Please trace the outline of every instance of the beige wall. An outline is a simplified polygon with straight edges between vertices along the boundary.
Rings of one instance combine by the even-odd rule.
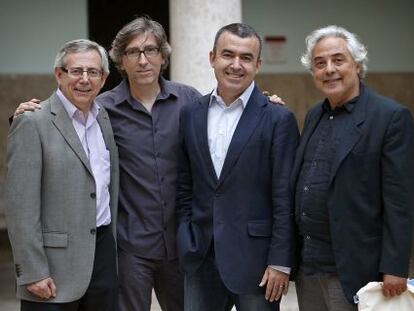
[[[0,108],[0,217],[4,208],[2,191],[4,187],[6,146],[7,133],[8,129],[8,117],[15,109],[18,103],[34,97],[44,99],[49,96],[56,86],[53,75],[0,75],[0,97],[1,101]],[[287,102],[288,106],[295,114],[301,127],[307,111],[309,108],[322,99],[322,97],[314,87],[310,74],[304,73],[302,74],[275,74],[259,75],[257,78],[257,83],[260,88],[279,95]],[[414,73],[388,74],[382,74],[376,73],[367,75],[366,83],[384,95],[391,97],[408,106],[414,115]]]

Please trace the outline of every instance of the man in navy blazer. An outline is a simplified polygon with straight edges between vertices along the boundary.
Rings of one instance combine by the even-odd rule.
[[[306,119],[292,174],[292,180],[295,187],[295,199],[296,219],[299,231],[300,261],[296,285],[300,311],[330,311],[355,310],[354,297],[358,290],[371,281],[383,281],[383,295],[390,297],[401,294],[406,288],[411,245],[414,199],[413,183],[414,177],[414,129],[412,117],[408,109],[389,98],[383,97],[364,85],[361,81],[366,71],[367,51],[354,34],[339,26],[330,26],[313,31],[306,39],[307,49],[301,61],[312,73],[315,85],[327,98],[310,110]]]
[[[234,304],[238,310],[279,310],[279,297],[287,292],[293,245],[293,213],[289,183],[290,174],[298,139],[298,132],[295,117],[284,106],[270,104],[268,100],[254,85],[254,78],[260,67],[261,40],[256,31],[247,25],[238,23],[225,26],[218,31],[209,58],[218,82],[217,88],[209,95],[203,97],[193,104],[183,107],[180,118],[180,146],[178,162],[177,218],[178,222],[177,243],[180,264],[185,273],[185,311],[230,310]]]

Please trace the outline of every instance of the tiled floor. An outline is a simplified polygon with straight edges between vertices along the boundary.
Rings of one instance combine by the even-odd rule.
[[[12,258],[11,252],[9,248],[5,232],[0,232],[0,311],[19,311],[19,304],[15,297],[14,280]],[[289,292],[287,296],[282,300],[281,311],[294,311],[298,310],[296,299],[295,291],[293,282],[291,283]],[[161,311],[161,310],[156,300],[155,296],[153,296],[153,303],[151,311]]]

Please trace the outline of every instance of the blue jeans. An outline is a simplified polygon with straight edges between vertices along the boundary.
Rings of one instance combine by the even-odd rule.
[[[279,306],[280,300],[276,302],[271,303],[266,300],[263,293],[257,294],[240,295],[233,293],[226,288],[220,276],[215,264],[214,256],[211,250],[200,268],[193,274],[189,275],[185,275],[184,290],[184,311],[230,311],[235,304],[237,311],[279,311]]]

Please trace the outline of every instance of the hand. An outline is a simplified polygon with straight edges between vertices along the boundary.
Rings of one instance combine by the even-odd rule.
[[[260,283],[258,286],[263,287],[267,282],[265,296],[266,300],[271,302],[279,300],[282,294],[285,295],[287,294],[289,285],[289,275],[283,272],[277,270],[270,267],[267,267]]]
[[[383,286],[382,291],[384,296],[387,297],[392,297],[401,295],[407,288],[407,279],[405,278],[387,274],[384,274],[383,279]]]
[[[30,293],[43,299],[48,299],[55,298],[56,296],[56,287],[52,278],[49,277],[40,281],[35,282],[27,285],[26,288]]]
[[[36,109],[41,109],[40,100],[34,98],[30,100],[30,101],[22,103],[18,106],[13,116],[13,119],[22,114],[26,111],[33,111]]]
[[[274,104],[286,105],[285,104],[285,102],[278,96],[276,94],[270,95],[269,92],[265,91],[263,91],[263,95],[268,96],[269,101],[273,103]]]

